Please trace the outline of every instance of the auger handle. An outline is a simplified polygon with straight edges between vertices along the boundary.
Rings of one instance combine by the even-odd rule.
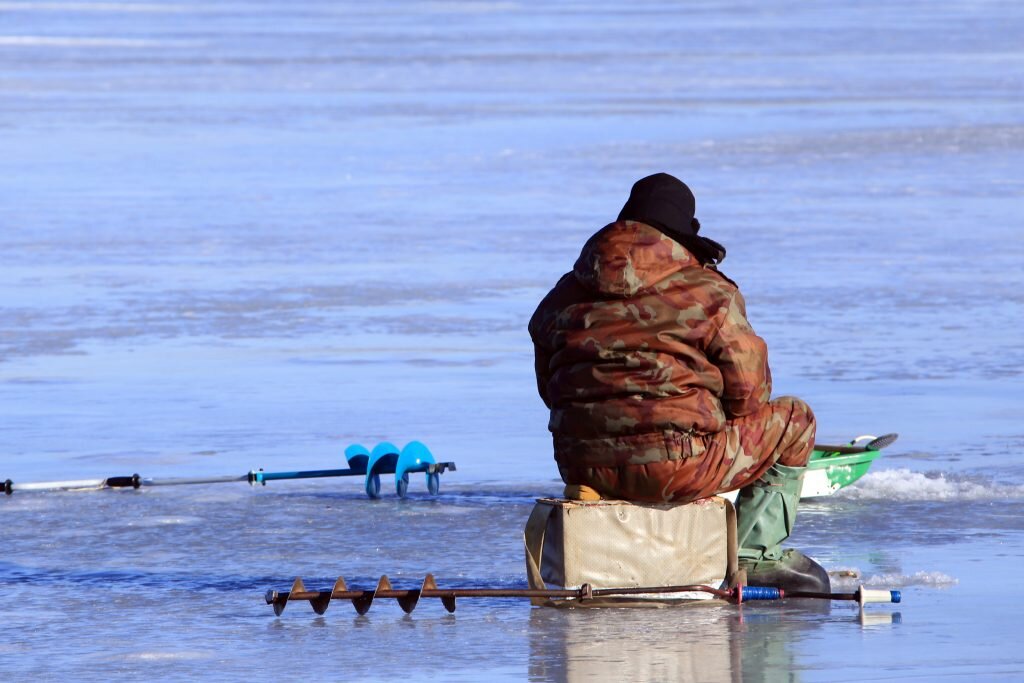
[[[141,485],[141,479],[139,474],[136,473],[129,476],[108,477],[105,481],[105,486],[112,488],[131,488],[138,489]]]
[[[898,590],[888,590],[866,589],[862,586],[858,588],[857,597],[858,603],[862,606],[868,603],[901,603],[901,592]]]
[[[787,597],[798,598],[809,598],[831,600],[839,600],[856,601],[862,606],[869,603],[901,603],[901,592],[896,590],[866,589],[860,585],[856,592],[846,593],[825,593],[805,591],[792,591],[786,594]]]
[[[737,604],[747,601],[756,600],[777,600],[786,597],[785,592],[781,589],[773,587],[747,586],[738,585],[734,588],[732,598]]]

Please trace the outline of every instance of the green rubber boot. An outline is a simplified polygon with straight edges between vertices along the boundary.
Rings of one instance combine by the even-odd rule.
[[[748,585],[777,587],[787,591],[831,592],[828,573],[816,562],[799,551],[793,549],[783,550],[781,545],[791,534],[795,520],[805,468],[773,464],[759,480],[741,490],[737,499],[737,542],[740,568],[746,571]]]

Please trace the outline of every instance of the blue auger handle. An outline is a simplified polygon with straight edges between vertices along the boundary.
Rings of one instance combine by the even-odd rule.
[[[784,594],[779,588],[772,587],[750,586],[736,586],[737,601],[741,602],[753,600],[777,600],[782,598]]]

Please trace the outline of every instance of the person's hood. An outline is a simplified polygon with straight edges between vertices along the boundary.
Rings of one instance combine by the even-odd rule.
[[[612,296],[629,297],[648,289],[687,266],[700,265],[698,260],[683,246],[656,228],[637,221],[624,220],[613,223],[600,230],[588,240],[575,264],[573,272],[580,283],[589,289]]]

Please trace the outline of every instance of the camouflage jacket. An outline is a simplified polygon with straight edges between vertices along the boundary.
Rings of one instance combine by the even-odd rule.
[[[651,226],[631,220],[608,224],[587,242],[571,273],[564,275],[539,305],[528,326],[535,348],[539,394],[551,411],[549,428],[553,434],[556,460],[562,465],[593,466],[657,462],[694,455],[689,434],[721,432],[728,418],[749,415],[768,401],[772,387],[765,342],[755,334],[745,318],[745,304],[735,284],[711,266],[704,266],[681,245]]]

